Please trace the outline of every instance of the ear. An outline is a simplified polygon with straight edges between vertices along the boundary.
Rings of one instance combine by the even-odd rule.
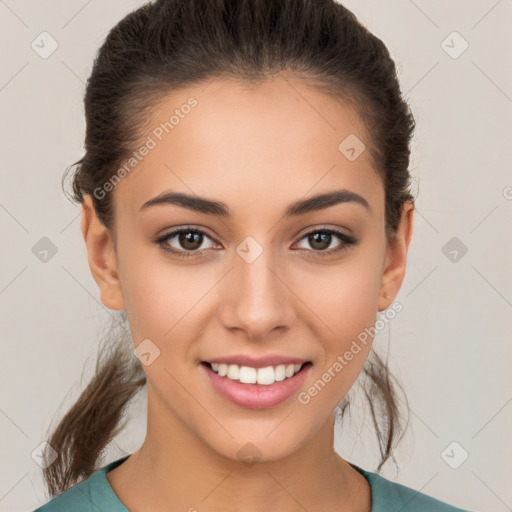
[[[109,230],[102,224],[97,215],[90,195],[85,195],[82,207],[81,229],[87,250],[89,266],[92,274],[100,290],[100,300],[107,307],[113,310],[121,310],[125,309],[125,304],[118,273],[118,267],[114,241]]]
[[[391,238],[388,243],[386,261],[381,282],[380,297],[378,305],[378,311],[382,311],[388,308],[394,300],[400,289],[405,274],[406,266],[407,253],[413,230],[414,204],[410,201],[405,201],[399,226],[395,237]]]

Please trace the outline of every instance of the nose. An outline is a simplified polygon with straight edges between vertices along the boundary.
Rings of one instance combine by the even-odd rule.
[[[277,336],[281,336],[283,331],[291,327],[296,317],[296,313],[293,302],[295,296],[286,281],[286,272],[272,258],[271,251],[264,251],[253,261],[238,256],[234,258],[234,267],[229,273],[222,285],[222,300],[220,315],[221,321],[225,328],[231,331],[243,331],[249,341],[260,341],[272,336],[274,330]]]

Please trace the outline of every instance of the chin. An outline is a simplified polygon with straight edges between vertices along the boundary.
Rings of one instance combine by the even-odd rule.
[[[233,439],[223,440],[217,443],[213,440],[205,440],[212,450],[222,457],[235,462],[240,462],[249,467],[258,462],[272,462],[284,459],[288,457],[298,450],[306,443],[306,439],[294,439],[290,432],[283,429],[281,435],[276,431],[268,436],[266,429],[256,428],[253,435],[247,434],[243,436],[235,435]],[[286,442],[284,442],[283,435],[286,435]]]

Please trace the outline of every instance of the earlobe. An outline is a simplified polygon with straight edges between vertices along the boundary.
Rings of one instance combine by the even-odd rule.
[[[92,274],[100,290],[100,299],[103,304],[110,309],[115,310],[125,310],[125,304],[119,277],[116,252],[111,233],[101,222],[97,215],[90,195],[85,195],[82,207],[81,229],[88,255],[89,266]]]
[[[389,240],[388,245],[385,266],[381,282],[380,297],[378,305],[378,311],[383,311],[389,307],[399,291],[405,275],[408,248],[412,237],[413,230],[414,208],[414,204],[407,200],[404,205],[399,226],[395,237]]]

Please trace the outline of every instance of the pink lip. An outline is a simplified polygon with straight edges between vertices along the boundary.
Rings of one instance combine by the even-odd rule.
[[[311,364],[304,365],[299,372],[292,377],[275,383],[271,385],[248,384],[222,377],[215,372],[205,363],[201,363],[199,366],[206,374],[215,390],[231,402],[244,407],[256,409],[261,409],[274,406],[284,401],[296,392],[304,382],[307,377]]]
[[[241,354],[239,355],[235,355],[215,358],[206,360],[205,362],[212,363],[217,363],[236,364],[239,366],[247,366],[255,368],[262,368],[270,366],[277,366],[282,364],[286,365],[291,364],[303,364],[309,361],[300,358],[282,355],[271,355],[255,358]]]

